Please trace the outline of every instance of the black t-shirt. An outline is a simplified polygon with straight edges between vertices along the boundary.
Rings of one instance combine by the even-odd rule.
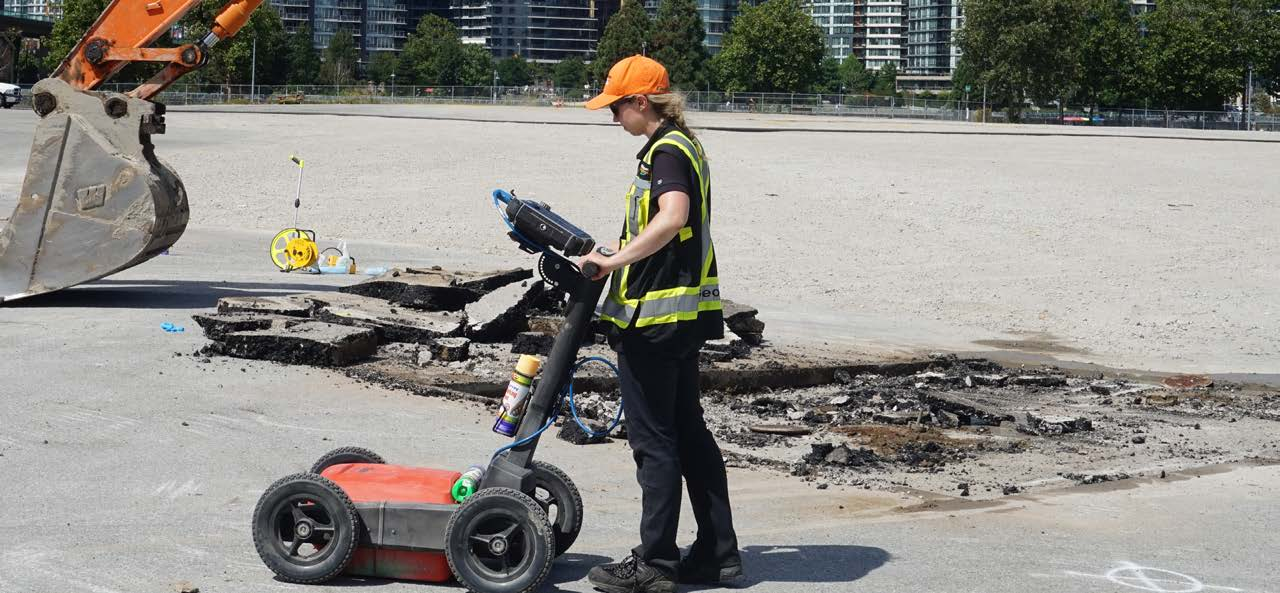
[[[691,188],[697,187],[692,178],[692,165],[687,156],[677,150],[669,150],[664,146],[656,152],[653,158],[651,180],[651,200],[656,201],[662,194],[673,191],[682,191],[692,198],[697,194]],[[690,215],[697,213],[698,204],[690,204]],[[651,203],[653,209],[655,204]]]

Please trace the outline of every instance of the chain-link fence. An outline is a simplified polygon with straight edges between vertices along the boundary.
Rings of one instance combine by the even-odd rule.
[[[597,89],[556,89],[543,86],[417,86],[373,84],[339,86],[321,85],[208,85],[185,83],[171,86],[158,100],[171,105],[242,104],[480,104],[542,106],[577,106]],[[696,111],[889,118],[998,123],[1009,122],[1009,113],[980,102],[856,94],[732,93],[715,91],[694,91],[686,94],[690,108]],[[1229,111],[1171,111],[1152,109],[1118,109],[1094,110],[1047,108],[1026,108],[1017,115],[1020,123],[1051,125],[1236,130],[1280,131],[1280,113]],[[133,85],[109,84],[103,90],[126,92]]]

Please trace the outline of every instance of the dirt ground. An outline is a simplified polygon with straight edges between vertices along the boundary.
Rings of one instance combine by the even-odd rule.
[[[1274,230],[1280,218],[1274,167],[1280,148],[1271,135],[1140,130],[1149,138],[1071,135],[1038,136],[1055,128],[809,118],[692,114],[692,123],[721,128],[701,133],[714,169],[715,233],[725,295],[761,308],[775,339],[859,352],[991,351],[1027,352],[1124,368],[1221,373],[1276,373],[1280,366],[1280,242]],[[607,124],[607,115],[560,109],[402,106],[322,106],[330,115],[313,114],[312,106],[281,106],[269,113],[170,111],[167,135],[156,137],[157,152],[181,173],[191,197],[193,226],[273,231],[290,223],[296,170],[287,158],[296,153],[307,160],[301,221],[327,239],[347,238],[358,255],[362,244],[416,244],[437,249],[442,263],[471,262],[478,267],[499,266],[510,254],[487,196],[498,187],[548,202],[596,235],[608,238],[618,227],[622,196],[642,141],[609,126],[526,123]],[[0,156],[0,212],[11,209],[21,181],[34,115],[14,110],[0,119],[0,137],[16,139]],[[435,117],[501,119],[483,122],[430,119]]]
[[[1280,443],[1273,437],[1280,418],[1280,388],[1206,381],[1204,377],[1179,376],[1141,380],[1099,375],[1068,374],[1051,367],[1007,367],[984,360],[942,356],[913,365],[885,364],[857,373],[837,371],[833,383],[801,387],[760,387],[748,379],[703,394],[704,413],[731,466],[791,475],[821,490],[837,486],[983,500],[1016,494],[1047,492],[1077,485],[1164,478],[1169,474],[1223,463],[1280,463]],[[455,397],[427,387],[441,371],[473,374],[500,387],[515,359],[506,344],[475,344],[469,361],[433,364],[440,370],[418,369],[415,345],[395,344],[382,348],[376,361],[344,371],[352,377],[432,397]],[[715,363],[704,360],[704,373],[837,364],[841,361],[801,357],[798,350],[767,348],[754,350],[747,358]],[[599,431],[616,414],[619,394],[616,390],[577,393],[576,409],[591,429]],[[581,376],[599,377],[608,373],[603,367],[584,367]],[[581,356],[610,355],[605,347],[584,347]],[[573,425],[567,401],[557,425]],[[493,409],[497,402],[472,397],[471,404]],[[615,439],[625,443],[625,420]]]

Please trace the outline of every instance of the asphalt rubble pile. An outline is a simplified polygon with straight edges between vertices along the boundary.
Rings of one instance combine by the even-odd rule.
[[[731,466],[781,471],[824,489],[834,485],[868,488],[905,488],[972,498],[1010,495],[1061,484],[1104,484],[1182,468],[1248,458],[1280,458],[1280,448],[1269,435],[1280,416],[1280,393],[1186,375],[1146,381],[1070,374],[1052,367],[1011,368],[986,360],[943,355],[902,363],[852,365],[797,356],[783,357],[764,340],[764,325],[754,308],[725,301],[726,339],[708,343],[701,352],[706,416]],[[499,398],[520,353],[546,355],[563,325],[564,294],[526,269],[468,272],[431,268],[397,270],[335,291],[281,296],[231,297],[220,300],[216,311],[193,316],[211,343],[196,354],[202,363],[217,355],[339,368],[351,377],[419,394],[464,399],[492,407]],[[616,382],[607,366],[592,363],[576,372],[574,401],[562,400],[556,435],[575,444],[598,444],[621,406]],[[616,358],[606,344],[607,326],[596,320],[578,355]],[[611,437],[625,440],[625,419]],[[587,430],[572,418],[575,411]]]
[[[936,356],[928,369],[897,375],[836,373],[836,381],[830,385],[749,393],[710,393],[703,395],[710,426],[724,446],[728,464],[739,467],[765,467],[789,473],[824,489],[834,484],[871,488],[900,487],[966,497],[1014,495],[1036,488],[1076,484],[1097,484],[1145,476],[1152,467],[1190,467],[1255,457],[1280,457],[1280,452],[1267,434],[1280,416],[1280,392],[1252,392],[1235,385],[1152,383],[1070,375],[1054,368],[1013,369],[985,360]],[[1263,428],[1242,438],[1202,430],[1204,424],[1232,424],[1246,416]]]
[[[479,345],[499,345],[509,353],[546,355],[563,325],[563,291],[534,278],[532,269],[518,269],[483,272],[450,271],[437,267],[429,269],[396,269],[378,277],[333,291],[280,296],[231,297],[220,299],[216,311],[192,316],[212,342],[203,353],[317,366],[349,366],[373,358],[385,347],[387,356],[402,356],[410,352],[416,365],[444,364],[463,369],[471,358],[493,358],[495,349]],[[762,346],[764,325],[755,309],[726,301],[728,339],[709,342],[701,354],[705,362],[724,362],[749,356],[753,347]],[[589,344],[604,344],[607,328],[596,320]]]

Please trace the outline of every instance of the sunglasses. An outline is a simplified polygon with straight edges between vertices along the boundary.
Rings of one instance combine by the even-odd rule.
[[[619,108],[623,105],[630,103],[634,101],[636,97],[632,96],[627,96],[629,97],[624,97],[616,101],[609,105],[609,108],[614,116],[617,116],[619,112]]]

